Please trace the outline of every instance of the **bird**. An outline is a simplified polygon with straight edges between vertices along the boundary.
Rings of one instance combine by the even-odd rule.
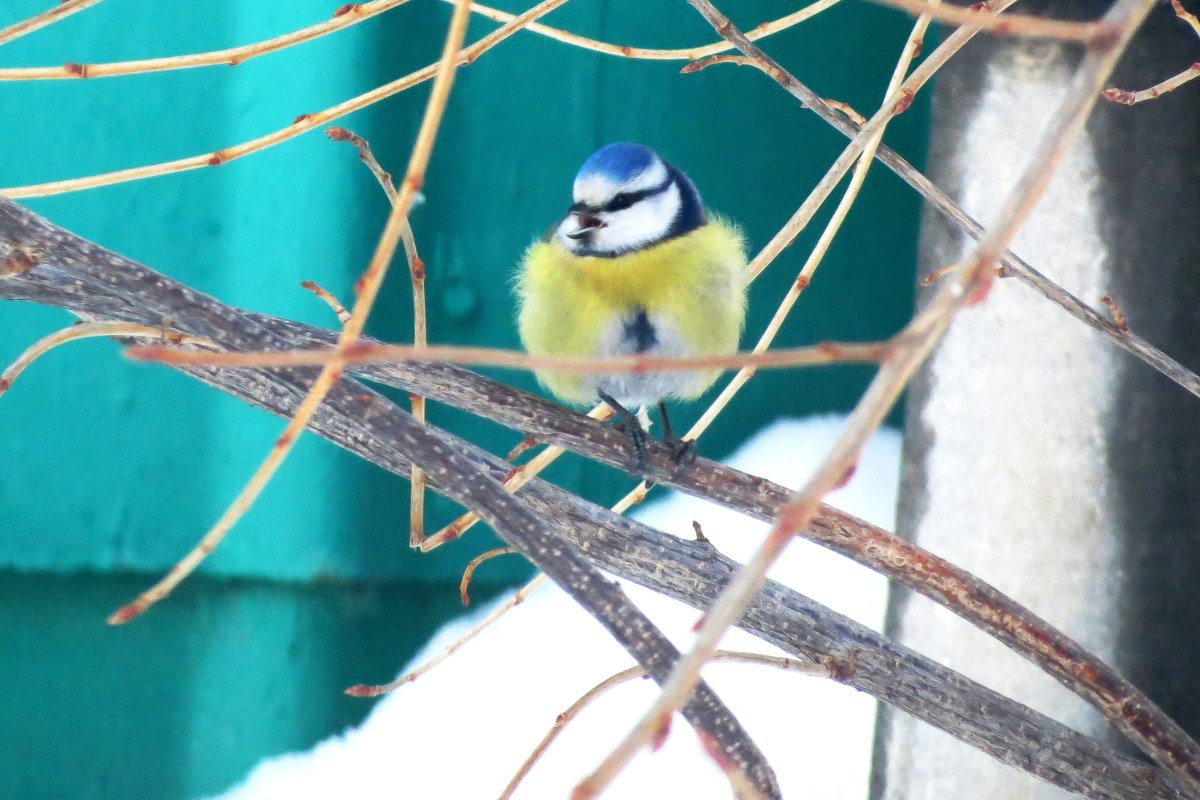
[[[525,251],[516,274],[519,334],[525,351],[534,356],[586,359],[628,356],[711,356],[735,354],[744,325],[748,277],[745,241],[737,226],[705,210],[698,191],[687,175],[642,144],[618,142],[603,146],[586,158],[573,180],[572,203],[563,218]],[[678,439],[672,430],[664,401],[695,399],[718,379],[721,369],[647,371],[635,373],[588,373],[535,369],[537,381],[564,403],[582,407],[600,400],[610,406],[633,447],[633,475],[644,472],[647,437],[639,415],[648,421],[647,408],[657,406],[663,422],[663,438],[678,465],[695,458],[694,443]]]

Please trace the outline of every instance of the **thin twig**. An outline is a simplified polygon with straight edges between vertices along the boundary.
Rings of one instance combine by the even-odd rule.
[[[511,493],[515,493],[566,451],[559,446],[549,446],[528,462],[513,470],[503,483],[504,488]],[[446,526],[420,543],[421,552],[427,552],[449,541],[459,538],[479,521],[478,515],[472,511],[468,511]],[[588,413],[589,417],[602,421],[610,419],[614,412],[606,403],[601,403],[592,408]],[[510,452],[509,461],[513,458]]]
[[[982,235],[973,254],[894,341],[895,346],[848,419],[843,432],[812,477],[783,508],[764,541],[705,614],[692,647],[675,665],[658,699],[642,719],[592,774],[579,784],[577,795],[590,798],[602,790],[686,698],[699,678],[699,671],[729,627],[739,618],[764,584],[766,572],[796,533],[805,528],[820,509],[822,497],[847,480],[867,439],[875,432],[912,375],[945,332],[958,310],[983,298],[1007,246],[1043,192],[1066,150],[1081,130],[1112,68],[1152,6],[1155,0],[1119,0],[1103,18],[1114,34],[1110,45],[1090,50],[1080,65],[1057,114],[992,226]],[[1139,732],[1139,744],[1195,791],[1200,791],[1200,751],[1188,737],[1170,742],[1149,741]],[[707,0],[689,0],[721,35],[736,43],[741,51],[752,58],[766,58]],[[772,62],[764,61],[764,69],[779,68]]]
[[[436,362],[492,366],[521,370],[553,370],[567,372],[623,373],[638,374],[650,371],[671,371],[752,366],[760,368],[786,368],[856,362],[873,363],[887,356],[888,344],[878,342],[859,343],[825,342],[814,346],[786,348],[760,353],[739,353],[716,356],[627,356],[596,358],[577,358],[532,356],[521,351],[503,348],[430,345],[422,347],[378,343],[364,340],[341,352],[327,348],[284,351],[221,352],[203,353],[155,345],[131,347],[124,352],[131,359],[177,366],[204,366],[228,368],[270,368],[325,365],[337,361],[349,364],[376,364],[406,362]]]
[[[200,53],[156,58],[94,64],[70,62],[60,66],[27,67],[0,69],[0,81],[17,81],[98,78],[150,73],[217,65],[236,66],[259,56],[278,51],[312,40],[356,24],[407,2],[409,0],[373,0],[369,2],[345,5],[330,19],[293,32],[242,46]]]
[[[358,340],[400,238],[400,227],[422,182],[456,70],[456,55],[461,47],[469,16],[466,0],[460,0],[449,26],[438,70],[401,190],[397,196],[375,252],[358,284],[358,293],[350,317],[343,326],[338,339],[338,351]],[[113,613],[108,620],[110,624],[122,624],[134,618],[168,594],[206,558],[250,507],[290,452],[297,439],[328,392],[340,377],[344,364],[336,360],[323,366],[307,395],[269,453],[232,503],[193,549],[171,569],[165,577],[130,603]]]
[[[353,25],[403,4],[409,0],[374,0],[343,6],[332,19],[286,34],[238,47],[169,57],[102,63],[86,63],[72,62],[59,66],[0,68],[0,81],[51,80],[112,77],[220,65],[237,66],[253,58],[300,44]],[[616,56],[639,59],[668,60],[699,58],[706,54],[722,52],[732,48],[723,40],[700,47],[667,50],[629,47],[591,39],[536,23],[526,26],[529,31],[585,49]],[[753,39],[757,40],[789,28],[836,4],[839,0],[819,0],[810,6],[781,18],[763,24],[746,33]],[[498,22],[511,22],[518,16],[472,2],[472,12]],[[443,0],[451,5],[455,0]]]
[[[614,674],[592,687],[557,717],[549,730],[523,763],[500,795],[498,800],[508,800],[564,729],[588,706],[604,694],[622,684],[648,675],[641,666],[634,666]],[[734,651],[719,651],[711,658],[714,663],[754,664],[774,667],[782,670],[798,672],[811,677],[829,678],[831,673],[828,667],[812,662],[748,652]]]
[[[1132,92],[1113,87],[1104,90],[1103,95],[1106,99],[1120,104],[1131,105],[1148,100],[1155,99],[1166,93],[1171,91],[1200,76],[1200,62],[1196,62],[1178,74],[1144,90]],[[1186,10],[1183,6],[1181,0],[1170,0],[1172,8],[1177,17],[1191,28],[1198,38],[1200,38],[1200,18]]]
[[[1107,308],[1112,319],[1114,326],[1119,330],[1126,332],[1130,330],[1127,319],[1123,311],[1115,299],[1109,295],[1105,295],[1100,298],[1101,303]]]
[[[900,111],[892,98],[899,96],[909,66],[921,49],[931,17],[923,15],[916,22],[884,93],[884,100],[877,114],[881,119],[878,129],[867,139],[845,192],[805,263],[761,335],[752,352],[759,353],[767,351],[800,296],[808,286],[859,193],[890,119]],[[747,366],[740,369],[690,430],[686,438],[697,438],[716,418],[756,372],[755,367]],[[761,274],[770,262],[760,254],[753,275]],[[908,89],[914,93],[922,87],[915,83]]]
[[[1146,89],[1137,91],[1129,91],[1114,87],[1106,88],[1102,94],[1105,99],[1122,105],[1134,105],[1141,102],[1155,99],[1183,85],[1200,76],[1200,62],[1196,62],[1176,75]]]
[[[1200,37],[1200,19],[1196,15],[1189,12],[1183,7],[1181,0],[1170,0],[1170,3],[1177,17],[1190,27],[1197,37]]]
[[[512,596],[477,623],[465,634],[449,645],[434,658],[415,669],[386,684],[375,685],[359,684],[346,689],[345,694],[356,697],[374,697],[391,692],[408,683],[413,682],[439,665],[508,612],[522,603],[532,591],[546,581],[546,574],[539,574]]]
[[[212,346],[211,342],[205,339],[183,335],[166,329],[125,322],[86,322],[70,326],[48,335],[36,342],[19,355],[0,375],[0,395],[4,394],[13,384],[18,376],[36,360],[51,350],[63,344],[81,339],[97,337],[125,337],[141,339],[159,339],[178,344],[198,346]]]
[[[421,546],[427,538],[424,533],[425,519],[425,501],[426,479],[424,471],[418,466],[414,465],[410,478],[409,539],[409,547],[420,548],[425,551]],[[420,422],[426,422],[426,399],[418,395],[410,395],[411,411],[414,418]]]
[[[727,64],[738,66],[754,66],[753,61],[744,56],[732,54],[725,54],[705,57],[684,65],[680,70],[680,74],[692,74],[716,65]]]
[[[994,34],[1036,38],[1044,38],[1089,44],[1094,44],[1100,40],[1108,41],[1112,31],[1095,22],[1076,22],[1050,19],[1022,14],[1009,14],[995,16],[971,7],[938,4],[928,0],[870,0],[875,3],[900,9],[914,15],[927,14],[942,22],[983,28]]]
[[[957,267],[957,264],[949,264],[938,268],[930,272],[921,278],[918,284],[920,288],[926,288],[932,285],[947,275],[951,274]]]
[[[38,197],[66,193],[203,168],[218,166],[281,143],[434,78],[438,71],[438,61],[400,78],[318,112],[300,115],[288,126],[250,140],[214,151],[174,160],[65,180],[0,189],[0,194],[12,198]],[[538,5],[459,52],[456,58],[456,66],[468,66],[482,54],[511,36],[528,23],[563,4],[566,0],[544,0]]]
[[[854,123],[861,126],[866,124],[868,120],[860,114],[851,106],[847,103],[829,98],[825,98],[825,102],[831,107],[842,112]],[[899,108],[896,113],[901,113]]]
[[[409,270],[413,315],[413,344],[417,347],[425,347],[428,343],[428,331],[426,309],[426,271],[424,263],[418,255],[411,225],[406,219],[400,232]],[[426,476],[421,468],[414,465],[410,478],[410,536],[409,541],[410,547],[419,547],[425,538],[425,498]],[[426,421],[426,398],[413,393],[410,397],[412,414],[416,420],[422,423]]]
[[[585,37],[535,22],[525,28],[529,31],[580,48],[608,55],[633,59],[656,60],[695,60],[733,49],[728,42],[721,40],[707,45],[695,47],[666,49],[645,48],[614,44]],[[837,4],[840,0],[819,0],[783,17],[761,24],[746,32],[748,37],[756,41],[787,29],[813,17]],[[510,22],[516,15],[472,2],[472,10],[496,22]],[[454,0],[442,0],[449,3]]]
[[[328,305],[334,313],[338,320],[339,324],[343,325],[350,319],[350,313],[337,298],[314,281],[309,280],[301,281],[301,287],[311,292]]]
[[[469,593],[469,586],[475,572],[480,565],[489,560],[501,556],[519,552],[515,547],[506,546],[487,551],[471,560],[466,567],[460,582],[460,599],[463,606],[469,606],[470,602]]]
[[[61,0],[58,4],[47,10],[0,30],[0,46],[55,23],[69,16],[98,4],[102,0]]]
[[[360,160],[369,170],[379,183],[390,204],[395,201],[396,191],[391,174],[384,169],[375,156],[368,142],[361,136],[345,128],[330,125],[325,131],[326,135],[333,141],[347,142],[354,147]]]
[[[406,216],[403,222],[401,236],[409,271],[412,291],[413,317],[413,346],[418,347],[427,346],[427,329],[425,281],[425,265],[418,253],[412,228]],[[362,137],[347,129],[339,127],[326,128],[326,135],[334,141],[346,141],[354,146],[360,159],[375,177],[390,202],[394,203],[397,193],[390,173],[384,169],[375,156],[368,142]],[[409,541],[410,547],[418,547],[425,541],[424,520],[426,477],[420,467],[414,465],[410,478],[410,488]],[[426,400],[419,395],[410,394],[411,408],[414,418],[421,422],[426,421]]]

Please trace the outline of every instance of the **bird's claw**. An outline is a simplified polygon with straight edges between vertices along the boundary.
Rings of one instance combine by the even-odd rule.
[[[646,450],[649,439],[647,434],[635,417],[630,419],[620,418],[613,425],[626,436],[633,452],[633,461],[627,472],[632,478],[643,478],[647,464],[647,454]]]
[[[612,409],[616,417],[613,425],[627,437],[633,451],[633,465],[627,471],[630,476],[636,478],[643,478],[647,462],[646,450],[648,439],[647,434],[638,416],[607,394],[599,391],[600,399]]]
[[[686,440],[676,437],[663,440],[663,444],[669,448],[671,461],[678,467],[686,466],[695,462],[697,457],[697,448],[695,440]]]

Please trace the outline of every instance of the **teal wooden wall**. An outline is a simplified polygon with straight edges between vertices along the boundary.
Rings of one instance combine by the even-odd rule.
[[[309,436],[204,570],[146,617],[120,630],[102,620],[179,557],[228,503],[278,434],[280,423],[167,370],[126,363],[110,342],[73,343],[32,367],[0,405],[0,798],[190,797],[220,790],[265,755],[306,746],[363,716],[369,705],[339,695],[349,683],[386,679],[457,606],[456,582],[465,561],[495,543],[483,532],[420,558],[407,549],[407,485]],[[679,64],[629,61],[576,50],[523,32],[460,73],[414,225],[429,270],[430,336],[437,343],[516,344],[508,279],[522,248],[563,212],[575,168],[595,146],[618,138],[644,141],[691,174],[711,207],[742,223],[753,248],[767,242],[840,150],[844,141],[757,72],[727,66],[679,77]],[[27,203],[56,222],[229,302],[329,326],[329,311],[297,285],[308,278],[347,298],[387,212],[382,195],[348,148],[314,132],[259,155],[210,169]],[[241,65],[118,79],[0,85],[0,186],[69,177],[190,155],[254,137],[431,61],[439,50],[450,8],[432,0],[418,0],[383,17],[313,43]],[[854,214],[780,340],[782,344],[886,336],[909,312],[918,203],[892,176],[876,169]],[[90,62],[206,50],[265,38],[327,17],[334,5],[314,0],[261,3],[108,2],[0,50],[1,66]],[[910,22],[869,5],[848,5],[769,41],[768,49],[821,92],[869,111],[879,99]],[[868,376],[862,369],[838,368],[756,377],[701,445],[716,457],[773,417],[849,407]],[[676,47],[712,40],[709,28],[682,2],[577,0],[547,22],[610,41]],[[428,92],[425,86],[339,123],[369,137],[386,166],[401,172]],[[71,319],[51,309],[0,305],[0,362]],[[754,286],[748,337],[755,337],[798,270],[817,225]],[[613,500],[629,483],[617,473],[567,457],[550,475],[598,500]],[[408,285],[401,269],[385,289],[371,332],[401,342],[410,336]],[[429,417],[502,454],[517,436],[436,406]],[[918,104],[888,135],[893,146],[913,156],[922,151],[924,107]],[[493,591],[526,575],[522,562],[511,558],[485,565],[475,581]],[[792,3],[757,0],[740,4],[736,20],[748,26],[793,9]],[[9,0],[0,11],[0,26],[43,9],[46,0]],[[431,526],[448,521],[459,511],[441,500],[430,500]],[[499,377],[533,388],[528,376],[498,372]],[[470,39],[495,27],[477,19]]]

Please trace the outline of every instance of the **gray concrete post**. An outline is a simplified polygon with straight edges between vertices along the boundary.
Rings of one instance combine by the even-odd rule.
[[[1114,664],[1193,732],[1200,730],[1200,579],[1200,401],[1014,280],[999,281],[985,304],[962,314],[909,392],[898,532],[997,586]],[[1101,295],[1113,295],[1137,332],[1193,369],[1200,369],[1200,88],[1200,82],[1135,108],[1103,102],[1012,249],[1085,301],[1099,307]],[[1047,41],[980,36],[944,70],[936,85],[928,171],[933,179],[985,224],[993,218],[1060,99],[1079,52]],[[912,800],[1060,798],[1067,795],[908,717],[885,710],[880,718],[872,798]],[[906,644],[1088,734],[1107,736],[1109,728],[1094,710],[1018,656],[924,598],[893,591],[889,631]],[[1121,88],[1143,89],[1200,60],[1200,42],[1166,7],[1156,10],[1113,78]],[[919,258],[922,274],[962,259],[972,244],[933,212],[925,214]],[[1023,10],[1057,17],[1100,16],[1101,4],[1058,1]]]

